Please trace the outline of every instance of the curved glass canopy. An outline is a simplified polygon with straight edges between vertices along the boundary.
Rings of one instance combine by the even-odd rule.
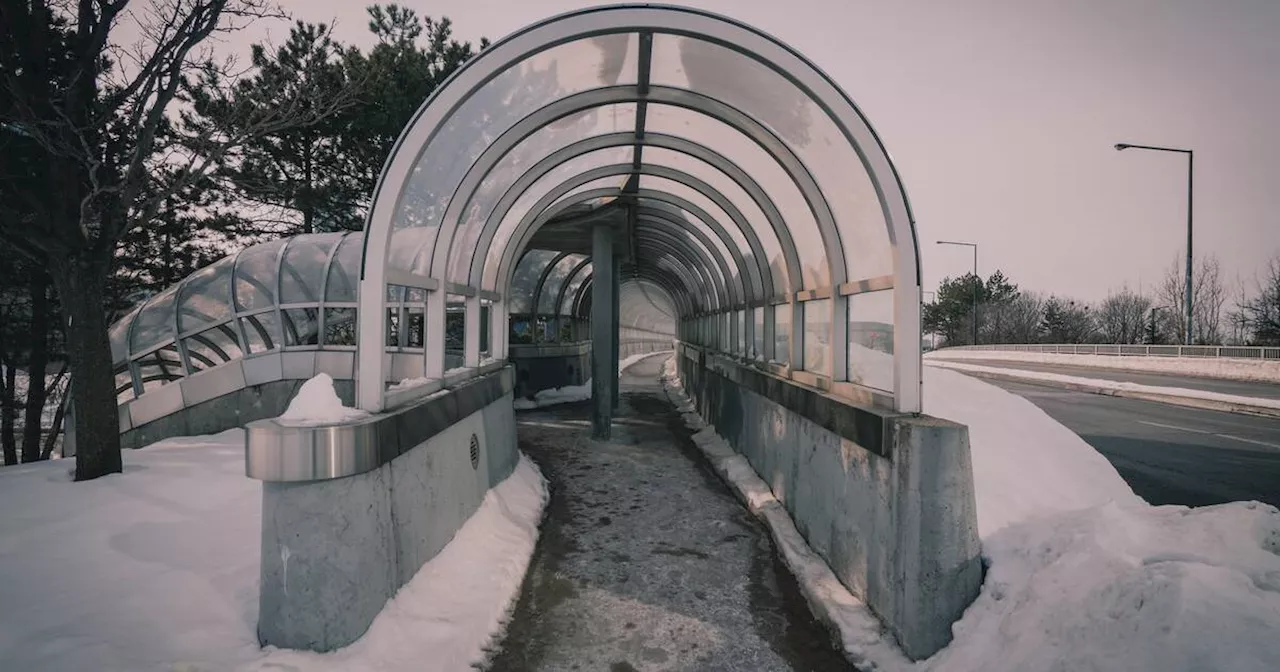
[[[384,315],[391,285],[426,293],[423,372],[430,380],[468,374],[505,359],[509,340],[524,332],[506,325],[527,319],[531,339],[565,325],[539,323],[539,315],[582,317],[583,294],[590,282],[590,227],[614,226],[625,279],[660,294],[681,339],[822,389],[909,413],[920,409],[920,292],[916,242],[907,198],[886,152],[862,114],[832,81],[795,51],[758,31],[721,16],[684,8],[640,5],[603,7],[565,14],[526,28],[489,47],[457,72],[415,115],[384,168],[367,222],[359,296],[359,372],[358,404],[373,411],[387,407]]]

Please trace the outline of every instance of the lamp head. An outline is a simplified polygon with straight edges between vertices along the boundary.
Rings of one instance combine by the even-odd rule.
[[[1114,145],[1114,146],[1117,151],[1121,151],[1128,148],[1132,147],[1132,145],[1125,143],[1118,143]]]

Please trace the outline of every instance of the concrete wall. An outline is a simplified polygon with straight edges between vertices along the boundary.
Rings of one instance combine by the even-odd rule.
[[[951,625],[979,593],[982,577],[974,488],[966,427],[932,417],[900,415],[856,407],[836,398],[719,356],[681,345],[677,358],[683,385],[703,418],[749,461],[792,517],[799,531],[850,591],[867,603],[913,659],[924,659],[949,643]]]
[[[297,483],[264,483],[259,637],[263,644],[328,652],[353,642],[363,634],[389,598],[448,543],[479,506],[488,490],[511,474],[519,458],[510,391],[375,470],[340,479]],[[472,434],[479,443],[479,460],[474,467],[469,453]]]
[[[516,376],[515,397],[531,397],[542,390],[581,385],[590,378],[590,342],[558,344],[510,344],[508,350],[508,360],[514,368]]]

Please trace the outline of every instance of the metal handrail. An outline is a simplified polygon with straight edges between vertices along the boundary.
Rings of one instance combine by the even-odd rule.
[[[960,351],[1027,352],[1062,354],[1120,356],[1141,356],[1203,358],[1232,358],[1262,360],[1280,360],[1280,347],[1247,346],[1187,345],[1129,345],[1107,344],[1006,344],[998,345],[958,346],[943,348],[934,352]]]

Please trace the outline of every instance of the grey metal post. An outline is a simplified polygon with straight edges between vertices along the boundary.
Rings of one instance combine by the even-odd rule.
[[[598,224],[592,230],[592,256],[594,281],[592,287],[592,437],[598,440],[608,440],[611,435],[613,389],[617,386],[617,371],[613,355],[613,334],[616,323],[614,312],[613,289],[614,267],[612,230],[607,224]]]
[[[616,410],[620,400],[620,377],[618,373],[620,358],[620,276],[621,264],[615,259],[612,264],[612,276],[610,284],[612,289],[612,299],[611,353],[613,378],[614,382],[612,386],[612,409]]]

